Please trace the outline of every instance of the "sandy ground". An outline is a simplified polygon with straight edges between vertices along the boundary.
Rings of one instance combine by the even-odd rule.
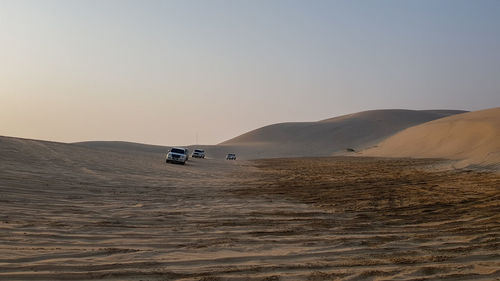
[[[441,171],[441,161],[367,158],[332,158],[259,160],[254,162],[192,159],[186,166],[164,164],[164,155],[156,153],[108,151],[70,145],[0,137],[0,280],[338,280],[468,280],[473,279],[500,280],[500,177],[494,174],[462,171]]]

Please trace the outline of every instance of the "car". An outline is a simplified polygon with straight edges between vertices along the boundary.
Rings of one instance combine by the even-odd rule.
[[[188,149],[184,148],[181,148],[175,147],[171,149],[170,149],[166,157],[166,163],[172,163],[185,164],[189,157],[188,155],[189,153]]]
[[[234,153],[230,153],[226,155],[226,160],[236,160],[236,155]]]
[[[192,153],[191,157],[196,158],[205,158],[205,151],[201,149],[194,149],[193,153]]]

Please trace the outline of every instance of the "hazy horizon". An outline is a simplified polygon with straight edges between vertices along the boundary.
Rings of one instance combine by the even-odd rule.
[[[98,140],[117,140],[163,145],[195,144],[197,135],[199,144],[216,144],[258,127],[280,122],[315,121],[366,110],[381,109],[451,109],[473,111],[500,106],[500,1],[253,1],[0,1],[0,135],[67,142]]]

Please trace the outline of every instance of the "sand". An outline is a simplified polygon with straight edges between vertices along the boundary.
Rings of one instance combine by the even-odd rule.
[[[251,161],[226,161],[215,159],[192,159],[185,166],[164,164],[164,153],[130,150],[92,148],[75,145],[0,137],[0,280],[443,280],[500,279],[500,257],[498,250],[500,235],[500,177],[494,174],[469,171],[438,171],[443,160],[356,158],[350,157],[283,159]]]
[[[219,159],[224,159],[228,153],[235,153],[239,159],[245,160],[290,157],[300,157],[342,155],[346,153],[347,148],[359,151],[375,145],[381,141],[407,128],[441,118],[463,113],[466,111],[454,110],[419,110],[387,109],[385,110],[372,110],[351,114],[314,122],[294,122],[274,124],[257,129],[223,142],[217,145],[191,145],[187,146],[191,151],[195,149],[205,149],[208,158]],[[124,150],[140,152],[153,152],[160,153],[167,151],[169,147],[114,141],[94,141],[77,143],[80,146],[110,150]]]
[[[464,111],[454,110],[416,110],[388,109],[386,110],[371,110],[337,117],[315,122],[295,122],[274,124],[254,130],[219,144],[213,151],[231,151],[239,155],[241,159],[249,159],[314,156],[329,156],[335,153],[344,152],[348,148],[359,150],[372,146],[384,139],[406,128],[455,114],[465,113]],[[217,153],[216,157],[221,157]]]
[[[458,160],[453,165],[458,168],[469,167],[477,167],[488,168],[492,170],[500,171],[500,107],[490,109],[460,114],[436,120],[409,128],[385,140],[373,147],[362,152],[362,155],[369,156],[432,158],[444,158]]]

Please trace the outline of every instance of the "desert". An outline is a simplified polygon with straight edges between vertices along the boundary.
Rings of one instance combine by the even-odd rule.
[[[494,280],[500,278],[500,257],[498,251],[500,228],[500,176],[488,166],[482,170],[474,166],[457,168],[455,159],[367,157],[363,155],[279,158],[228,161],[215,157],[189,160],[185,166],[165,163],[166,147],[115,142],[79,143],[69,144],[5,137],[0,137],[0,197],[2,208],[0,220],[0,280],[444,280]]]
[[[500,0],[374,0],[271,0],[0,0],[0,281],[439,281],[500,280]]]

